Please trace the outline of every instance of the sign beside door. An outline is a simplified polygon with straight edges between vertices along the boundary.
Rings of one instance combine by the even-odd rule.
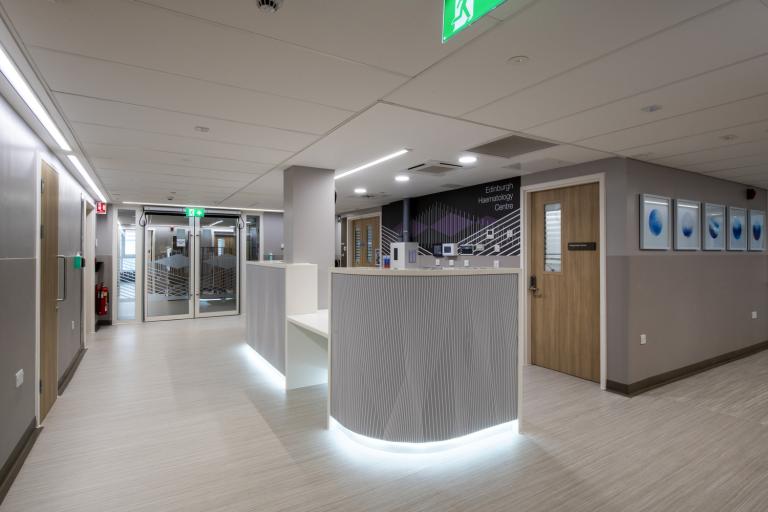
[[[507,0],[444,0],[442,40],[444,43],[459,33],[506,1]]]
[[[107,203],[100,201],[96,203],[96,213],[100,215],[105,215],[107,212]]]
[[[188,207],[184,209],[187,217],[204,218],[205,216],[205,209],[203,208]]]

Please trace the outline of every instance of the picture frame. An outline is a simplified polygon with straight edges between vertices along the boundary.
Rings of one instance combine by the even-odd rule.
[[[726,206],[719,204],[705,203],[702,210],[703,242],[702,249],[705,251],[724,251],[726,247],[727,230],[726,215]]]
[[[675,215],[674,248],[678,251],[698,251],[701,247],[701,203],[697,201],[686,200],[682,199],[675,199]]]
[[[671,249],[672,229],[671,200],[667,197],[648,194],[640,194],[640,250],[667,250]]]
[[[728,206],[728,245],[727,249],[730,251],[746,251],[748,234],[747,212],[745,208]]]
[[[765,230],[765,225],[766,215],[764,210],[749,210],[749,221],[748,225],[749,229],[748,238],[748,251],[764,251],[766,247],[765,239],[766,235]]]

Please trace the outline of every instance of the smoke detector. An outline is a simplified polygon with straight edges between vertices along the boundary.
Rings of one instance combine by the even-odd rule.
[[[271,12],[275,12],[280,9],[282,5],[284,0],[257,0],[258,8],[264,11]]]

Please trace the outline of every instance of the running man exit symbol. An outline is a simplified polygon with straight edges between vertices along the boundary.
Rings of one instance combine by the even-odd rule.
[[[500,5],[507,0],[444,0],[443,25],[442,41],[446,42],[457,34],[462,31]]]

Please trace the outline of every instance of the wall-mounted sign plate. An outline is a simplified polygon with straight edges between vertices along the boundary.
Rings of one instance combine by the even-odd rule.
[[[506,1],[507,0],[444,0],[442,41],[444,43]]]
[[[107,212],[107,203],[100,201],[96,203],[96,213],[101,215],[105,215]]]
[[[186,216],[189,217],[194,217],[201,218],[205,217],[205,209],[203,208],[188,207],[184,210],[186,211]]]
[[[568,251],[597,251],[597,242],[568,242]]]

